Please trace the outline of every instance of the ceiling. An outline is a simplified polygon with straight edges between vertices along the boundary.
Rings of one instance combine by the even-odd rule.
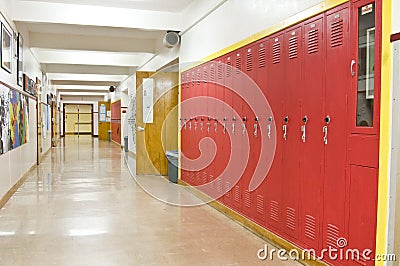
[[[188,27],[187,21],[182,21],[182,16],[189,12],[193,2],[209,4],[208,6],[216,5],[222,0],[14,0],[14,10],[18,10],[14,15],[13,19],[19,30],[28,33],[30,37],[25,37],[34,55],[40,63],[43,71],[48,74],[48,78],[61,95],[106,95],[109,85],[117,85],[135,72],[139,68],[152,60],[156,60],[162,49],[162,39],[168,29],[180,31]]]

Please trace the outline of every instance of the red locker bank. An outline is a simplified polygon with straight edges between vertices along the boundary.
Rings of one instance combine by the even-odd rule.
[[[217,200],[226,206],[300,248],[320,251],[329,248],[342,249],[375,250],[376,220],[377,215],[379,130],[380,116],[381,2],[360,0],[346,3],[217,58],[182,73],[182,103],[193,97],[207,97],[204,109],[194,105],[186,105],[181,111],[181,148],[184,155],[192,159],[199,155],[199,141],[206,137],[215,142],[217,153],[212,163],[200,171],[192,171],[182,164],[181,177],[184,182],[194,186],[217,180],[214,189],[225,192]],[[234,152],[244,153],[247,149],[249,157],[240,179],[234,185],[222,175]],[[258,163],[262,149],[273,152],[274,160],[262,183],[254,191],[248,188]],[[249,82],[254,82],[267,100],[272,110],[272,115],[257,113],[263,102],[246,91]],[[374,265],[373,260],[367,261],[362,256],[358,258],[333,260],[323,257],[325,262],[335,265]],[[271,145],[263,145],[261,140],[274,140],[276,145],[274,152]],[[223,108],[214,102],[214,98],[226,104]],[[227,169],[226,176],[235,175]]]

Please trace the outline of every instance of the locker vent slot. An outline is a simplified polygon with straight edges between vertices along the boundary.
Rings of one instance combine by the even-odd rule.
[[[210,81],[215,81],[215,73],[213,65],[210,69]]]
[[[296,211],[294,209],[287,207],[286,212],[286,225],[289,229],[294,230],[295,230],[296,222]]]
[[[229,77],[231,77],[232,73],[232,64],[230,60],[229,62],[227,62],[226,76]]]
[[[278,222],[279,212],[279,203],[275,201],[271,201],[270,206],[270,216],[271,220]]]
[[[196,184],[199,184],[197,185],[201,184],[201,180],[202,181],[200,172],[196,172]]]
[[[247,55],[246,66],[246,70],[249,72],[253,70],[253,58],[252,53],[248,53]]]
[[[290,59],[294,59],[298,57],[298,40],[297,36],[294,36],[289,39],[289,57]]]
[[[264,213],[264,197],[261,195],[257,195],[257,213],[261,214],[262,216]]]
[[[331,24],[331,36],[330,40],[331,44],[331,47],[334,47],[339,46],[343,44],[343,19],[339,19],[341,20],[336,21]]]
[[[226,182],[225,185],[225,192],[226,190],[225,196],[229,198],[230,198],[231,194],[230,189],[230,182]]]
[[[193,172],[190,172],[189,176],[190,174],[190,183],[193,185],[195,181],[195,176]]]
[[[245,205],[247,208],[251,208],[251,198],[250,193],[247,189],[244,194]]]
[[[280,63],[281,51],[281,44],[278,42],[273,44],[273,55],[272,57],[273,61],[272,59],[273,64],[277,64]]]
[[[240,188],[239,186],[235,186],[234,193],[234,199],[238,204],[240,201]]]
[[[223,66],[220,62],[218,65],[217,72],[217,76],[218,80],[222,80],[223,78]]]
[[[319,33],[318,29],[313,29],[308,32],[308,54],[310,54],[317,53],[319,50],[319,45],[318,41]]]
[[[203,72],[203,82],[206,83],[207,82],[208,74],[207,69],[204,69]]]
[[[214,178],[213,175],[209,175],[208,180],[209,184],[210,182],[211,191],[214,191],[215,189],[215,183],[213,182]]]
[[[266,65],[266,52],[264,47],[262,48],[260,48],[259,53],[259,63],[258,67],[260,68],[264,68]]]
[[[201,79],[201,73],[199,69],[197,72],[197,84],[200,85]]]
[[[217,193],[221,193],[222,191],[222,182],[220,178],[218,178],[216,179]]]
[[[242,69],[242,61],[241,57],[237,57],[236,60],[235,64],[236,72],[235,70],[236,74],[240,74]]]
[[[316,221],[314,217],[310,215],[306,215],[305,220],[305,236],[313,240],[315,240],[316,226]]]
[[[339,238],[339,228],[331,224],[328,224],[327,229],[326,242],[327,246],[331,246],[332,247],[337,248],[337,241]]]
[[[203,180],[202,184],[207,184],[208,183],[207,178],[207,173],[205,172],[203,172],[202,180],[203,178],[202,182]]]

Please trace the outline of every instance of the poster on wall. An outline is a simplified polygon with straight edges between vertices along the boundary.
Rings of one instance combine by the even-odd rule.
[[[9,149],[9,89],[1,84],[0,89],[0,154],[2,154],[6,153]]]
[[[14,149],[28,142],[29,130],[29,100],[27,96],[21,95],[18,91],[10,90],[9,112],[9,116],[10,122],[9,120],[10,144],[10,149]]]
[[[1,27],[1,67],[5,70],[10,73],[12,73],[12,66],[11,64],[13,56],[12,43],[12,36],[10,32],[2,22]]]
[[[154,79],[148,78],[144,78],[143,81],[143,123],[153,123],[153,104],[154,84]]]
[[[17,64],[17,83],[19,86],[23,86],[23,80],[24,82],[23,73],[23,47],[24,43],[22,35],[19,32],[18,34],[18,39],[17,37],[18,43],[17,48],[17,59],[18,57]]]

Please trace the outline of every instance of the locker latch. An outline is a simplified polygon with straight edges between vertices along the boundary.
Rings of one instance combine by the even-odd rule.
[[[207,128],[207,132],[210,133],[210,128],[211,122],[210,124],[211,119],[212,118],[208,117]]]
[[[190,119],[189,122],[189,130],[192,130],[192,119]]]
[[[245,135],[246,131],[246,124],[245,124],[247,120],[247,117],[243,117],[242,121],[243,119],[242,128],[242,134]]]
[[[258,133],[258,121],[259,121],[258,117],[255,117],[254,130],[254,136],[257,137]]]
[[[194,124],[194,129],[196,132],[197,128],[197,122],[198,118],[196,116]]]
[[[214,128],[215,133],[217,133],[218,125],[218,119],[216,118],[215,117]]]
[[[289,122],[289,118],[287,115],[284,119],[284,121],[286,124],[284,125],[283,126],[283,139],[286,140],[287,140],[287,124]]]
[[[271,126],[273,119],[274,118],[270,117],[268,118],[268,122],[269,122],[267,127],[268,131],[268,137],[270,140],[271,136]]]
[[[308,117],[306,116],[304,116],[302,120],[302,122],[305,124],[301,126],[302,137],[301,138],[303,143],[307,142],[306,141],[306,125],[308,121]]]
[[[201,118],[200,126],[200,130],[203,131],[203,127],[204,123],[203,124],[204,118]]]
[[[186,131],[187,125],[187,119],[184,119],[184,128]]]
[[[233,121],[232,126],[232,133],[234,136],[235,132],[235,127],[236,117],[233,117],[232,120]]]
[[[227,119],[225,116],[223,119],[223,134],[226,134],[226,123]]]
[[[324,144],[327,145],[328,143],[328,126],[324,126],[323,129],[324,136],[323,141],[324,139]]]

